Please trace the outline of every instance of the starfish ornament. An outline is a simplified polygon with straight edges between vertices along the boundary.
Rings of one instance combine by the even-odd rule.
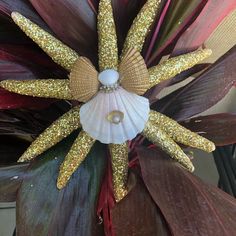
[[[99,59],[99,72],[86,57],[80,57],[77,53],[16,11],[11,14],[13,20],[22,30],[29,37],[57,63],[69,72],[69,79],[49,79],[17,81],[13,80],[1,81],[0,86],[9,91],[24,95],[40,97],[75,100],[85,104],[76,106],[62,116],[44,131],[30,146],[20,158],[20,162],[29,161],[47,150],[65,138],[74,131],[82,127],[82,130],[74,142],[64,161],[61,165],[57,182],[57,187],[61,189],[66,186],[71,176],[86,157],[96,140],[108,144],[112,162],[114,194],[116,201],[120,201],[127,193],[128,159],[128,141],[133,139],[136,135],[140,133],[167,153],[189,171],[193,172],[194,168],[190,160],[177,143],[197,148],[210,152],[215,149],[214,143],[183,127],[173,120],[160,113],[150,110],[149,101],[142,96],[147,90],[161,82],[170,78],[192,67],[211,54],[211,50],[207,49],[199,50],[169,59],[153,67],[148,69],[143,58],[140,54],[146,37],[159,9],[161,1],[153,0],[148,0],[135,19],[128,33],[120,59],[118,54],[117,39],[111,0],[100,0],[98,17]]]

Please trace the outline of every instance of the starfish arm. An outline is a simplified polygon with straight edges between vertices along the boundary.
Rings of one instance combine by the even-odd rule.
[[[134,20],[132,25],[127,35],[127,36],[122,53],[123,56],[126,53],[129,48],[134,48],[141,52],[144,44],[145,39],[155,18],[160,7],[161,0],[148,0],[142,8],[141,10]]]
[[[194,167],[192,163],[189,158],[177,144],[161,129],[158,127],[154,125],[149,121],[148,121],[145,128],[142,133],[147,139],[159,147],[168,154],[175,160],[181,164],[184,167],[191,172],[195,171],[194,170]]]
[[[51,125],[42,133],[39,136],[29,147],[23,154],[18,161],[19,162],[23,162],[28,161],[32,159],[41,154],[65,138],[75,130],[79,128],[80,128],[80,122],[79,115],[80,107],[78,106],[73,108],[62,116]]]
[[[106,69],[117,69],[118,65],[118,55],[117,38],[114,20],[112,7],[111,0],[100,0],[99,4],[98,23],[97,28],[98,26],[99,48],[99,65],[100,71],[102,71]]]
[[[127,189],[128,169],[128,146],[127,142],[122,144],[110,144],[109,147],[112,162],[113,178],[113,185],[116,202],[118,202],[124,198],[127,194],[128,193]]]
[[[170,118],[160,113],[153,111],[151,111],[149,117],[150,122],[157,126],[162,128],[163,131],[175,141],[179,143],[206,151],[207,152],[211,152],[215,150],[215,146],[214,143],[203,137],[185,128]]]
[[[201,61],[208,57],[213,53],[210,49],[200,49],[202,50],[197,50],[193,52],[185,54],[175,57],[169,59],[163,62],[156,66],[152,67],[149,69],[149,73],[150,77],[149,76],[150,81],[149,88],[150,88],[156,85],[165,80],[167,80],[188,69],[189,69],[197,64]]]
[[[73,98],[71,91],[69,87],[69,80],[49,79],[43,79],[39,80],[4,80],[0,82],[0,87],[1,87],[11,92],[17,93],[22,95],[26,95],[35,97],[54,98],[59,99],[72,100]]]
[[[11,16],[14,21],[28,37],[32,39],[40,48],[52,58],[52,60],[69,71],[70,71],[75,61],[78,59],[79,55],[73,50],[54,37],[26,18],[19,13],[17,12],[12,12]]]
[[[58,189],[60,189],[64,188],[72,175],[75,172],[86,157],[94,144],[96,140],[89,136],[85,131],[81,131],[80,133],[74,142],[69,152],[65,158],[64,162],[61,164],[59,173],[57,181],[57,185]]]

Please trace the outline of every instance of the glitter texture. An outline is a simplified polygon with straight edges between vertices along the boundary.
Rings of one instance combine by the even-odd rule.
[[[123,55],[126,53],[129,48],[134,48],[141,52],[145,41],[145,39],[156,16],[157,12],[159,9],[161,0],[148,0],[143,7],[137,16],[134,20],[132,25],[128,33],[124,46],[122,54]]]
[[[63,80],[47,79],[43,79],[41,80],[5,80],[0,82],[0,87],[6,89],[11,92],[17,93],[22,95],[26,95],[36,97],[53,98],[70,100],[73,99],[69,86],[69,80]]]
[[[126,196],[128,192],[127,189],[128,169],[128,147],[127,143],[123,143],[125,144],[110,144],[109,146],[111,157],[112,162],[113,178],[113,185],[115,198],[117,202],[121,200]]]
[[[188,69],[189,69],[212,54],[212,51],[209,49],[201,49],[203,50],[199,50],[189,53],[175,57],[171,58],[160,64],[149,69],[150,81],[150,88],[165,80],[169,79],[182,72]]]
[[[95,139],[91,138],[85,131],[81,131],[80,133],[74,142],[71,148],[64,161],[61,165],[59,174],[57,182],[57,186],[60,190],[61,189],[66,186],[67,183],[72,175],[77,169],[86,157],[95,142]]]
[[[155,125],[161,127],[162,130],[175,141],[179,143],[206,151],[207,152],[211,152],[215,150],[215,146],[214,143],[203,137],[185,128],[173,120],[164,115],[154,111],[151,111],[149,117],[149,121]]]
[[[157,112],[151,111],[147,122],[142,134],[187,169],[192,172],[194,168],[189,158],[184,152],[174,141],[210,152],[216,148],[212,142],[181,126],[173,120]],[[145,90],[192,67],[202,60],[211,55],[211,50],[204,49],[172,58],[156,66],[151,68],[147,71],[143,61],[142,65],[143,69],[144,78],[148,78],[145,85],[142,81],[134,80],[139,79],[141,73],[138,69],[134,77],[134,68],[140,68],[141,64],[137,65],[138,61],[142,61],[142,57],[130,57],[128,61],[132,60],[136,63],[133,67],[120,64],[125,67],[119,72],[125,72],[123,76],[131,79],[124,82],[124,87],[130,88],[137,87],[135,91],[139,94],[144,94],[140,89]],[[17,12],[12,12],[12,18],[16,24],[58,64],[71,72],[71,78],[76,71],[75,79],[80,81],[82,74],[87,79],[93,77],[97,80],[97,73],[93,67],[93,73],[89,74],[87,68],[81,75],[81,64],[75,64],[81,62],[86,66],[88,65],[88,59],[81,57],[74,51],[32,22]],[[43,80],[12,81],[6,80],[1,82],[0,86],[12,92],[32,96],[73,100],[71,89],[80,95],[84,93],[91,92],[91,84],[87,85],[86,89],[79,84],[69,83],[76,81],[47,79]],[[99,4],[98,23],[99,53],[99,63],[100,71],[107,69],[118,69],[118,56],[117,39],[111,0],[100,0]],[[75,130],[81,127],[80,122],[80,107],[78,106],[73,108],[57,120],[50,126],[35,140],[21,157],[18,162],[29,161],[50,148],[65,138]],[[125,55],[129,49],[136,49],[139,53],[142,50],[145,39],[156,16],[159,9],[161,0],[148,0],[143,7],[135,19],[128,33],[122,54]],[[60,190],[66,185],[72,175],[86,157],[95,142],[95,140],[82,130],[74,142],[64,161],[61,165],[57,182],[57,186]],[[124,198],[128,192],[127,188],[128,170],[128,143],[121,144],[109,144],[112,164],[114,194],[117,202]],[[94,87],[95,94],[98,87],[96,83]],[[131,81],[136,81],[135,84],[129,83]]]
[[[29,37],[50,56],[53,60],[55,62],[63,67],[69,71],[70,71],[75,61],[78,59],[79,55],[73,50],[54,37],[26,18],[19,13],[18,12],[14,12],[10,15],[14,21],[28,37]]]
[[[148,121],[144,130],[143,131],[143,135],[150,141],[159,147],[168,154],[175,160],[181,164],[184,167],[191,172],[195,171],[194,170],[194,167],[192,163],[189,158],[177,144],[160,128],[159,127],[154,125],[149,121]]]
[[[28,161],[34,158],[50,148],[55,145],[74,131],[80,127],[80,120],[79,115],[80,107],[74,107],[69,111],[62,116],[51,125],[42,133],[39,136],[30,146],[20,158],[18,161],[21,162]]]
[[[113,17],[113,12],[111,2],[111,0],[100,0],[99,5],[98,22],[98,26],[99,48],[99,65],[100,71],[102,71],[106,69],[113,69],[117,70],[118,64],[118,56],[117,39],[115,25]]]

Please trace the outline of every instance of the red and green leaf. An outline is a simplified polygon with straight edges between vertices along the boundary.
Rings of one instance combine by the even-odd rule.
[[[65,188],[59,191],[56,186],[56,181],[60,165],[73,142],[74,138],[70,137],[43,154],[30,165],[26,173],[27,176],[22,183],[17,195],[17,231],[19,235],[29,236],[54,235],[62,236],[71,235],[103,235],[103,226],[98,224],[96,216],[96,209],[97,199],[103,175],[106,160],[105,155],[105,150],[103,144],[96,144],[85,160],[73,175]]]
[[[185,86],[168,95],[155,103],[152,106],[153,109],[160,111],[168,116],[173,118],[177,120],[183,120],[189,118],[206,110],[214,105],[222,99],[229,91],[236,82],[236,46],[230,50],[215,63],[211,66],[202,74]]]

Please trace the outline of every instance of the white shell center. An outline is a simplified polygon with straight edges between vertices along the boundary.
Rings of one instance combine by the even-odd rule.
[[[98,75],[98,79],[103,85],[108,86],[116,84],[119,79],[119,74],[116,70],[110,69],[108,69],[103,71]]]

